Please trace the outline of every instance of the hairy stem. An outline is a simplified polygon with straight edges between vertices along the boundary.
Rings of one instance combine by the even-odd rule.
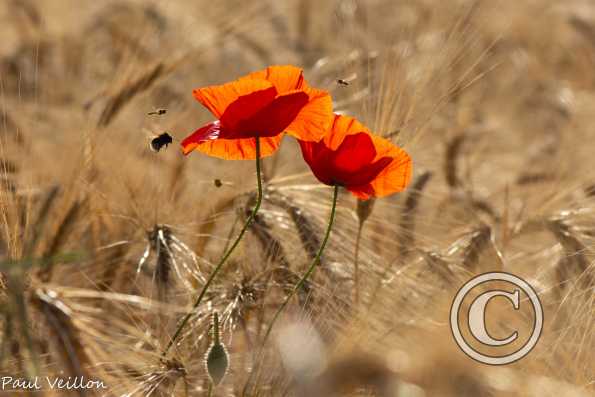
[[[355,245],[354,258],[354,294],[355,292],[354,300],[356,308],[359,306],[360,295],[359,286],[359,253],[361,237],[363,226],[363,222],[360,222],[358,228]]]
[[[256,369],[258,369],[262,362],[262,358],[267,340],[271,333],[275,323],[293,296],[299,291],[320,262],[320,259],[324,250],[330,235],[335,215],[339,186],[335,184],[333,194],[331,210],[328,224],[324,238],[316,255],[313,259],[307,271],[297,283],[289,294],[288,294],[283,302],[276,312],[268,327],[263,339],[260,350],[260,356],[257,362],[257,367],[251,373],[244,389],[244,396],[246,393],[246,388],[249,384]]]
[[[262,199],[261,163],[260,160],[260,142],[259,137],[256,137],[256,163],[257,185],[257,197],[255,205],[251,213],[237,237],[231,246],[224,254],[215,268],[210,275],[194,304],[192,308],[185,316],[178,326],[173,336],[164,350],[162,354],[162,358],[166,356],[170,349],[179,337],[182,331],[202,301],[210,285],[225,263],[237,246],[248,228],[253,221],[261,205]]]

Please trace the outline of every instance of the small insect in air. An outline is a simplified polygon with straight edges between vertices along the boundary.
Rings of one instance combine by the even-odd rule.
[[[164,145],[167,149],[167,146],[173,142],[173,139],[171,135],[170,135],[166,132],[164,132],[150,141],[150,149],[156,152],[159,152]]]
[[[219,179],[214,179],[214,183],[215,187],[220,188],[223,184],[221,180]]]
[[[347,80],[343,79],[337,79],[337,84],[344,86],[349,86],[350,84]]]
[[[157,109],[157,110],[146,113],[149,115],[162,115],[167,113],[167,109]]]

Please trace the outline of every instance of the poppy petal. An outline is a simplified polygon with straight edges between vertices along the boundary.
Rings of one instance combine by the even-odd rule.
[[[329,149],[324,142],[309,142],[299,141],[305,161],[309,164],[315,175],[321,182],[332,185],[339,184],[343,186],[364,185],[372,181],[391,161],[390,157],[373,162],[376,156],[376,151],[370,134],[364,132],[343,137],[341,129],[330,130],[327,136],[335,140],[335,135],[340,136],[344,139],[336,150]]]
[[[393,159],[389,157],[385,157],[360,169],[355,173],[350,176],[346,175],[344,186],[350,191],[360,198],[368,198],[364,196],[373,196],[380,197],[375,190],[376,185],[373,184],[377,181],[380,181],[379,177],[393,161]],[[393,190],[385,194],[384,195],[397,192]],[[383,191],[388,192],[388,188]]]
[[[330,149],[335,150],[339,147],[345,138],[350,135],[354,135],[360,133],[366,133],[371,134],[371,131],[356,119],[348,116],[335,114],[330,127],[331,133],[325,135],[324,140],[325,145],[329,147]]]
[[[284,65],[282,66],[271,66],[263,70],[248,75],[249,78],[265,79],[271,82],[281,95],[297,90],[303,91],[308,95],[309,101],[302,109],[294,120],[286,129],[287,133],[299,139],[307,141],[319,141],[330,127],[333,118],[332,109],[332,100],[328,92],[311,88],[309,86],[304,78],[302,69],[291,65]]]
[[[388,140],[375,135],[371,135],[377,151],[377,159],[375,164],[382,161],[390,160],[388,164],[375,176],[371,182],[357,186],[356,184],[347,187],[351,192],[359,198],[364,199],[371,197],[384,197],[394,193],[401,192],[409,185],[412,175],[412,160],[406,151],[394,145]]]
[[[202,144],[207,141],[214,140],[218,139],[222,134],[221,126],[219,121],[217,120],[206,125],[200,128],[190,135],[184,139],[181,143],[183,154],[186,155],[193,151],[197,146]]]
[[[316,178],[321,182],[328,185],[334,185],[333,176],[331,167],[327,167],[327,161],[334,153],[321,142],[309,142],[298,140],[301,148],[303,158],[310,167]]]
[[[199,129],[196,133],[187,138],[182,142],[184,155],[194,150],[204,153],[211,156],[229,160],[254,160],[256,157],[256,149],[255,138],[229,139],[220,138],[220,139],[203,140],[199,142],[190,139],[198,133]],[[261,158],[274,154],[279,147],[283,136],[283,133],[276,136],[260,138],[260,150]]]
[[[373,197],[375,197],[375,193],[373,188],[370,184],[366,184],[366,185],[354,187],[353,186],[347,187],[348,192],[349,191],[355,196],[359,199],[363,200],[367,200]]]
[[[301,110],[297,115],[292,123],[284,130],[289,134],[299,139],[306,141],[320,141],[325,135],[329,129],[333,120],[332,105],[332,100],[330,95],[325,91],[313,89],[308,89],[304,91],[308,94],[309,101]]]
[[[372,162],[376,156],[376,150],[369,134],[363,133],[359,133],[359,134],[347,136],[340,145],[332,159],[332,162],[337,171],[347,174],[355,173],[356,172]]]
[[[277,92],[272,83],[261,79],[253,79],[243,78],[232,82],[221,85],[212,86],[196,89],[193,92],[194,97],[206,107],[217,119],[221,119],[224,126],[233,127],[234,122],[249,117],[268,104],[275,98]],[[239,100],[238,104],[234,103]]]
[[[412,161],[409,155],[403,150],[397,147],[395,147],[390,154],[392,160],[390,164],[380,172],[370,184],[374,191],[376,197],[383,197],[398,192],[402,191],[407,187],[411,180],[412,172]]]
[[[250,119],[245,121],[238,125],[238,129],[253,137],[256,132],[262,137],[278,135],[284,131],[294,120],[303,108],[308,102],[308,95],[302,91],[292,91],[279,96],[267,106],[263,108]]]
[[[272,83],[280,94],[295,90],[300,90],[308,88],[307,83],[304,78],[302,69],[291,65],[274,65],[262,70],[249,74],[247,78],[258,79],[263,79]]]

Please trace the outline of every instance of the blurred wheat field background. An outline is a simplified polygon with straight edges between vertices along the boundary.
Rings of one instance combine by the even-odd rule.
[[[107,389],[36,391],[37,395],[206,396],[209,383],[203,357],[211,342],[211,314],[219,312],[221,337],[229,354],[229,370],[213,396],[595,396],[595,155],[595,3],[589,0],[549,1],[416,0],[148,1],[0,0],[0,377],[56,376],[100,379]],[[294,141],[286,137],[279,153],[263,160],[265,193],[262,209],[183,334],[174,354],[164,361],[160,354],[225,248],[251,210],[255,195],[255,177],[252,162],[223,161],[196,153],[183,157],[178,142],[211,117],[192,97],[192,88],[223,82],[268,65],[291,63],[303,67],[310,83],[332,93],[336,112],[351,114],[407,150],[413,159],[414,177],[407,191],[375,202],[358,203],[347,191],[340,194],[335,226],[318,270],[287,308],[262,358],[257,351],[274,311],[308,266],[322,239],[332,191],[311,177]],[[489,271],[508,271],[524,278],[538,291],[546,315],[542,339],[527,357],[507,367],[490,367],[471,360],[454,344],[448,322],[450,305],[457,290],[474,275]],[[149,149],[149,140],[165,130],[175,138],[173,144],[156,154]],[[358,248],[360,303],[354,304],[354,263],[358,230],[362,232]],[[489,327],[510,334],[510,310],[502,310]],[[168,111],[159,117],[146,114],[160,107]]]

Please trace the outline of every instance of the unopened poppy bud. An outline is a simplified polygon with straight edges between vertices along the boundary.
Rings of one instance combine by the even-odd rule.
[[[216,386],[220,384],[227,372],[229,365],[229,359],[227,351],[225,347],[220,340],[219,328],[218,313],[214,311],[212,322],[212,330],[213,342],[209,348],[205,356],[205,363],[207,372],[210,379],[214,386]]]
[[[358,199],[357,202],[356,211],[359,223],[363,224],[371,214],[373,210],[375,200],[376,199],[372,198],[367,200]]]

